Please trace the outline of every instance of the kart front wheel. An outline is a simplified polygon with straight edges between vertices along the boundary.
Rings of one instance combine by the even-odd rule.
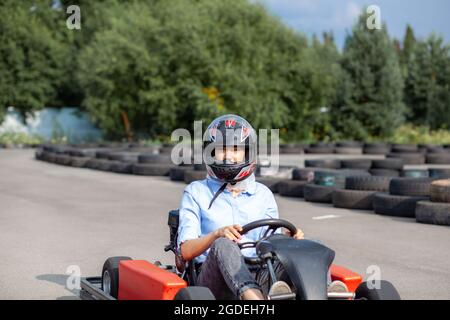
[[[370,289],[367,282],[362,282],[358,287],[355,292],[355,300],[401,300],[400,296],[398,292],[392,284],[389,281],[381,280],[379,282],[379,286]]]
[[[180,289],[177,293],[174,298],[174,300],[215,300],[215,298],[210,289],[206,287],[196,286],[190,286],[192,287],[187,287]]]
[[[118,298],[119,282],[119,265],[120,261],[127,260],[133,260],[129,257],[120,256],[118,257],[111,257],[106,260],[103,266],[102,273],[102,284],[101,289],[106,293],[117,299]]]

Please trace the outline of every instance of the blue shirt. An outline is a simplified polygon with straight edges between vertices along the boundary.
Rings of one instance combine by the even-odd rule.
[[[223,183],[217,181],[209,177],[200,181],[194,181],[185,188],[181,202],[179,212],[179,223],[177,243],[178,251],[182,242],[204,236],[222,227],[237,224],[243,226],[253,221],[270,218],[274,218],[278,219],[279,216],[276,202],[272,192],[265,186],[255,181],[254,175],[250,175],[247,189],[234,198],[229,190],[225,189],[215,200],[209,210],[208,208],[211,200]],[[240,242],[254,241],[258,241],[267,227],[252,230],[241,238]],[[242,250],[242,253],[246,256],[255,256],[256,254],[254,247]],[[209,249],[195,259],[195,262],[200,263],[204,261],[209,251]]]

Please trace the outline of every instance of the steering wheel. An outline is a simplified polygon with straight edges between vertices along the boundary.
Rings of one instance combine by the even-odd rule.
[[[264,219],[255,221],[245,225],[240,232],[241,235],[243,235],[254,229],[267,226],[267,229],[259,240],[241,243],[237,243],[240,249],[255,248],[259,242],[267,238],[273,234],[276,230],[282,227],[288,229],[293,237],[297,232],[297,228],[291,223],[285,220],[279,219]],[[250,264],[257,264],[261,263],[261,259],[257,257],[248,257],[244,256],[245,261]]]

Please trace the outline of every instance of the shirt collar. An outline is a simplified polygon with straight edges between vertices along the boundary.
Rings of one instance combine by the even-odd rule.
[[[254,174],[252,174],[246,179],[245,179],[247,186],[246,190],[242,192],[252,195],[255,194],[256,190],[256,182]],[[223,184],[223,183],[215,179],[208,175],[207,176],[207,184],[213,193],[214,194],[218,191]],[[228,193],[230,192],[226,189],[223,191]]]

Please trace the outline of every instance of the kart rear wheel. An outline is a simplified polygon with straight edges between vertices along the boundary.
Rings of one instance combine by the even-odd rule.
[[[103,266],[102,273],[102,282],[101,289],[106,293],[117,299],[118,298],[119,282],[119,265],[120,261],[129,260],[133,260],[129,257],[120,256],[116,257],[111,257],[106,260]]]
[[[215,298],[210,289],[206,287],[196,286],[190,286],[192,287],[187,287],[180,289],[176,295],[175,294],[174,300],[215,300]]]
[[[355,300],[401,300],[400,296],[398,292],[392,284],[388,281],[380,280],[380,284],[379,288],[374,288],[370,289],[367,282],[362,282],[358,287],[355,292]]]

